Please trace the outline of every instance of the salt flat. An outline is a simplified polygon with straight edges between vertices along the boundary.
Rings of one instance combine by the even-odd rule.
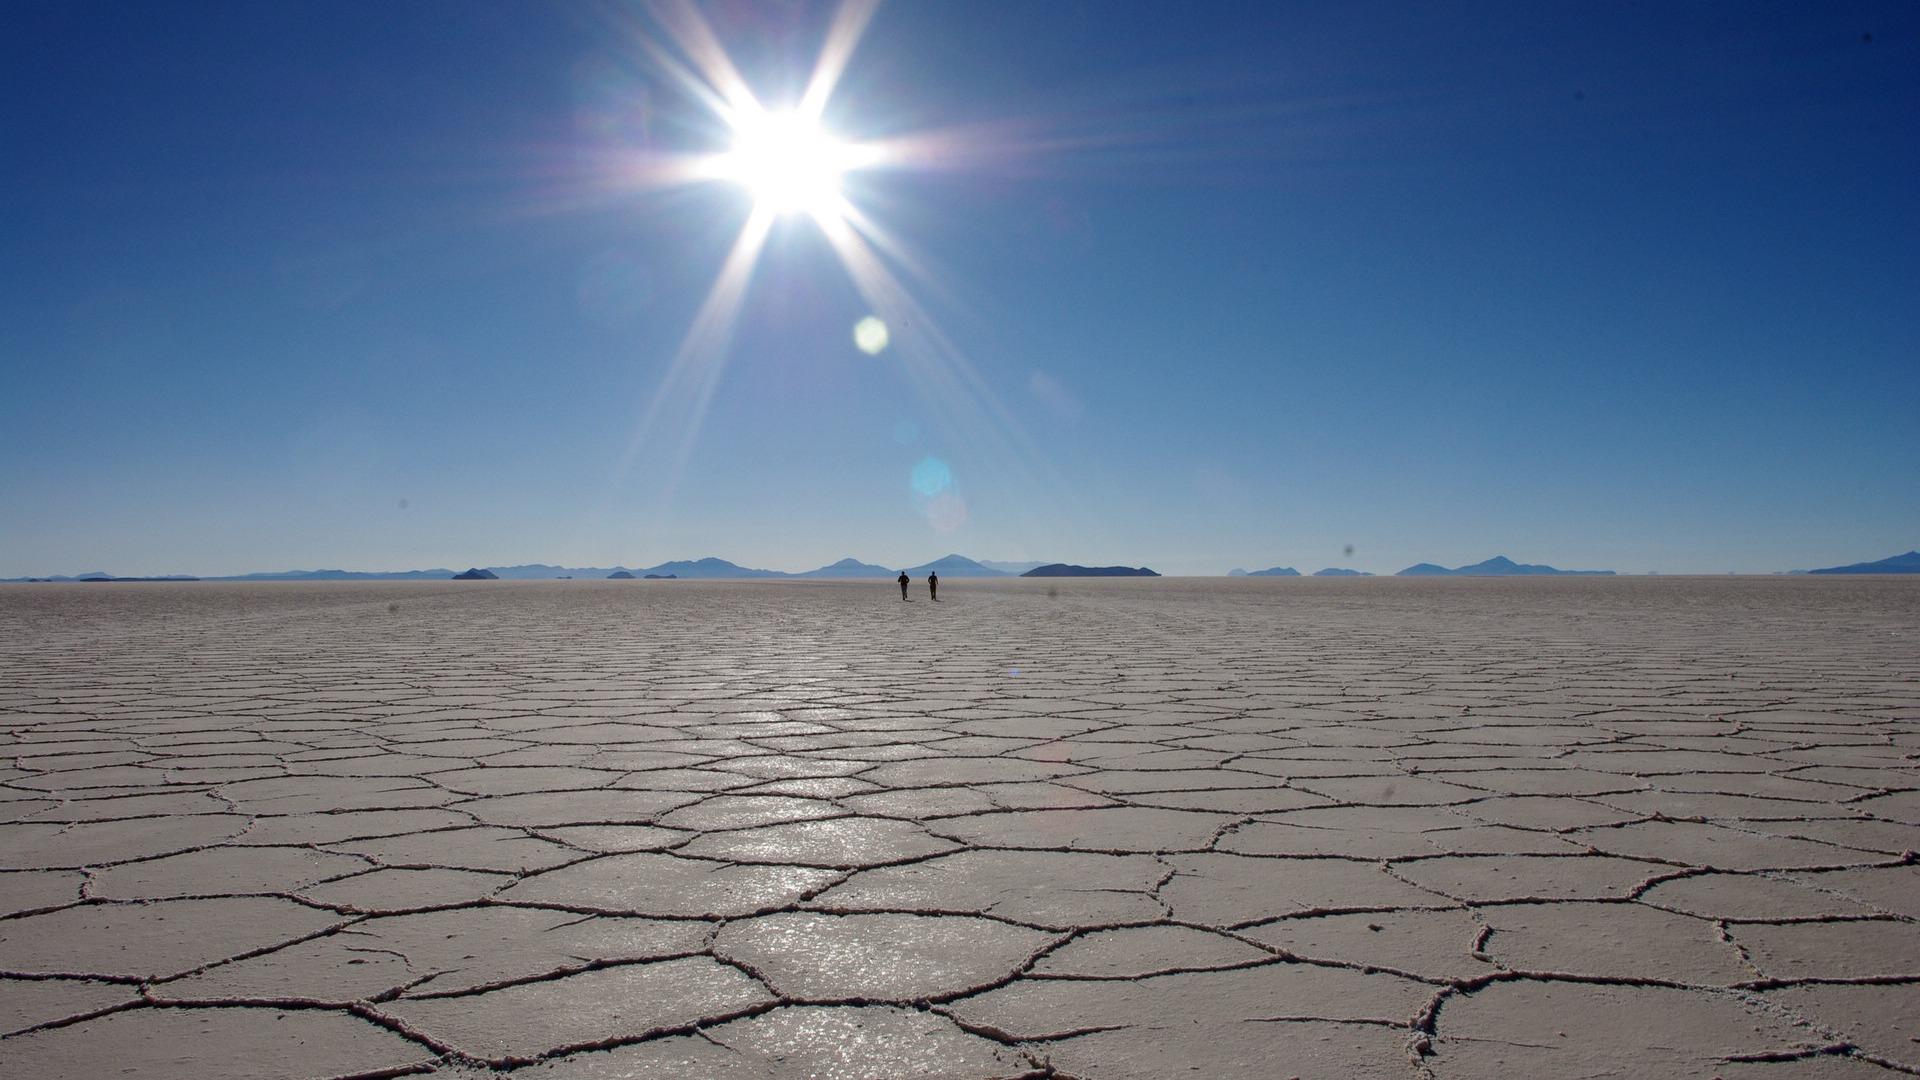
[[[548,1080],[631,1078],[1680,1076],[1865,1078],[1920,1069],[1920,579],[1665,579],[946,582],[942,603],[901,603],[891,583],[491,582],[350,585],[86,584],[0,588],[0,1076],[266,1077],[523,1074]]]

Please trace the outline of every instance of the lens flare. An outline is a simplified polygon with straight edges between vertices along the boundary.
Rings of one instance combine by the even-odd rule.
[[[966,503],[959,495],[951,491],[945,491],[931,500],[926,509],[926,515],[930,524],[939,532],[954,532],[967,523],[969,515]]]
[[[910,479],[911,488],[916,494],[930,498],[938,495],[952,486],[952,475],[950,467],[939,458],[930,456],[923,459],[914,466]]]
[[[888,347],[890,340],[890,333],[886,323],[878,317],[870,315],[858,321],[853,330],[854,342],[861,351],[869,355],[877,355]]]

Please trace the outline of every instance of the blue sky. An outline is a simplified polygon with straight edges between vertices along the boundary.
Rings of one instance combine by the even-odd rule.
[[[1920,15],[1911,4],[1456,5],[905,3],[878,10],[825,115],[843,137],[948,139],[943,168],[877,168],[848,178],[848,196],[926,271],[895,270],[924,314],[877,357],[854,348],[852,326],[872,312],[818,227],[802,215],[775,222],[725,348],[695,358],[717,377],[683,461],[641,419],[695,426],[662,382],[752,203],[727,183],[657,191],[622,182],[621,161],[719,148],[717,122],[638,45],[667,35],[638,8],[523,4],[14,4],[0,52],[0,281],[0,574],[220,572],[548,562],[637,565],[714,553],[750,565],[802,570],[846,555],[899,566],[945,554],[1151,565],[1164,572],[1517,559],[1633,571],[1769,571],[1871,559],[1920,546],[1920,140]],[[700,9],[762,101],[796,98],[835,11],[831,6],[721,4]],[[959,396],[914,375],[933,368],[976,376],[979,392]],[[932,458],[951,482],[914,488]]]

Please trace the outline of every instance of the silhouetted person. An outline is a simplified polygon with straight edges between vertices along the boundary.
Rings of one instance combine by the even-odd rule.
[[[928,578],[928,582],[931,600],[937,601],[937,593],[938,577],[937,572],[930,571]]]
[[[908,600],[908,589],[910,582],[910,578],[906,572],[902,571],[897,579],[901,592],[903,601]]]

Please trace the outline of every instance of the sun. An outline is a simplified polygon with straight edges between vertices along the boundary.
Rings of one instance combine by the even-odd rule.
[[[730,150],[716,156],[710,164],[711,176],[743,186],[755,199],[756,209],[779,215],[804,213],[820,219],[839,217],[843,203],[842,182],[847,173],[874,163],[877,154],[870,148],[837,138],[812,117],[800,112],[751,110],[731,119],[733,138]]]

